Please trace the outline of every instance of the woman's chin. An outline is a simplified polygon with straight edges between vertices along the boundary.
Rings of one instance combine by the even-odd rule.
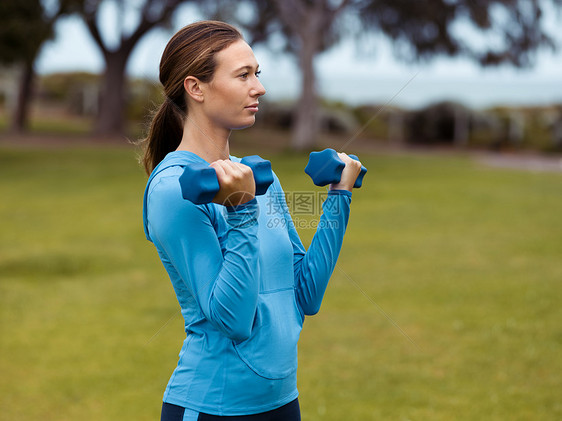
[[[235,125],[237,126],[232,127],[232,130],[239,130],[251,127],[252,126],[255,124],[255,117],[250,120],[246,120],[248,121]]]

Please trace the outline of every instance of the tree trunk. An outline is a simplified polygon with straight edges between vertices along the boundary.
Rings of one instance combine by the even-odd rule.
[[[125,70],[127,61],[129,56],[129,52],[116,50],[115,52],[106,52],[105,57],[106,65],[101,92],[99,111],[94,132],[99,135],[122,135],[123,131],[123,124],[125,112]]]
[[[316,80],[316,73],[314,67],[314,59],[320,48],[320,38],[323,30],[320,28],[322,15],[313,13],[309,13],[307,21],[309,27],[300,35],[301,46],[299,53],[299,62],[302,77],[301,84],[301,94],[297,105],[295,111],[292,141],[292,147],[297,150],[303,150],[312,149],[315,145],[319,129],[318,102]]]
[[[320,126],[319,118],[316,79],[316,75],[314,67],[314,57],[326,47],[324,43],[326,31],[331,31],[331,27],[335,18],[344,7],[348,4],[348,0],[343,0],[334,8],[331,0],[276,0],[275,2],[280,18],[289,31],[289,35],[296,44],[291,47],[292,51],[298,54],[299,64],[302,78],[300,98],[295,110],[292,129],[293,133],[291,145],[293,149],[300,150],[312,149],[315,145]]]
[[[316,51],[313,39],[303,39],[303,44],[299,56],[302,77],[301,84],[301,93],[295,110],[292,141],[292,147],[296,150],[303,150],[312,149],[315,145],[317,135],[319,127],[318,114],[318,101],[316,87],[316,79],[314,67],[314,58]]]
[[[10,130],[15,133],[23,133],[27,128],[29,112],[29,107],[33,89],[33,83],[35,75],[33,64],[33,60],[23,64],[20,77],[18,94],[12,118]]]

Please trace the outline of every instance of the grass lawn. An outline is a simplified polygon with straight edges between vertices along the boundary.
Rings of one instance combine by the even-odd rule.
[[[562,175],[486,168],[465,157],[361,154],[362,161],[369,169],[363,188],[354,193],[351,217],[342,253],[319,315],[307,319],[299,347],[299,386],[303,420],[562,420],[562,347],[562,219]],[[136,162],[136,151],[128,147],[15,148],[0,145],[0,420],[159,420],[162,393],[177,360],[184,333],[175,295],[152,245],[144,239],[141,217],[142,195],[146,178]],[[320,191],[303,172],[308,157],[264,150],[262,156],[270,159],[286,191]],[[314,232],[303,223],[299,232],[307,245]],[[310,215],[294,217],[310,223]]]

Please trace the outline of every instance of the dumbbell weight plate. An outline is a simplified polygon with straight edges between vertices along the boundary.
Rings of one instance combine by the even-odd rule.
[[[257,155],[253,155],[251,156],[247,156],[241,159],[241,163],[248,166],[252,169],[256,187],[256,195],[261,195],[265,194],[270,185],[273,183],[273,174],[270,161],[264,159]]]
[[[337,183],[341,180],[341,174],[346,164],[338,157],[337,153],[334,149],[329,148],[318,152],[310,152],[309,161],[304,171],[311,177],[315,185],[320,186],[324,186],[328,184]]]
[[[183,198],[190,201],[195,204],[202,204],[211,202],[220,189],[220,187],[216,173],[216,171],[206,163],[194,163],[186,166],[183,173],[179,179]]]
[[[362,165],[361,167],[361,171],[354,184],[354,188],[360,188],[362,185],[363,178],[367,171],[366,167]],[[355,160],[359,161],[359,159],[356,155],[350,154],[348,156]]]
[[[312,179],[315,185],[322,186],[339,183],[341,179],[341,175],[344,168],[345,164],[339,157],[337,152],[333,148],[328,148],[319,152],[311,152],[310,155],[308,164],[305,169],[305,171]],[[363,178],[367,170],[362,164],[361,171],[354,184],[354,188],[358,188],[361,187]],[[349,154],[352,159],[359,160],[357,156]]]

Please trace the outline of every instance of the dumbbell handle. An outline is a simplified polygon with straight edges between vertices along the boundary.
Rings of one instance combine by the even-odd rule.
[[[197,204],[203,204],[211,202],[220,189],[220,187],[215,169],[204,163],[193,163],[186,167],[179,179],[183,198]],[[256,195],[260,195],[264,194],[273,181],[273,174],[271,170],[271,163],[256,155],[242,158],[241,163],[247,165],[252,169],[256,186]]]
[[[334,149],[328,148],[322,151],[310,153],[308,165],[306,166],[305,171],[312,179],[315,185],[322,186],[338,183],[341,181],[341,177],[345,164],[339,157],[337,153]],[[362,185],[363,178],[367,171],[366,167],[361,166],[361,171],[356,180],[353,187],[359,189]],[[349,157],[358,161],[359,160],[357,156],[349,154]]]

